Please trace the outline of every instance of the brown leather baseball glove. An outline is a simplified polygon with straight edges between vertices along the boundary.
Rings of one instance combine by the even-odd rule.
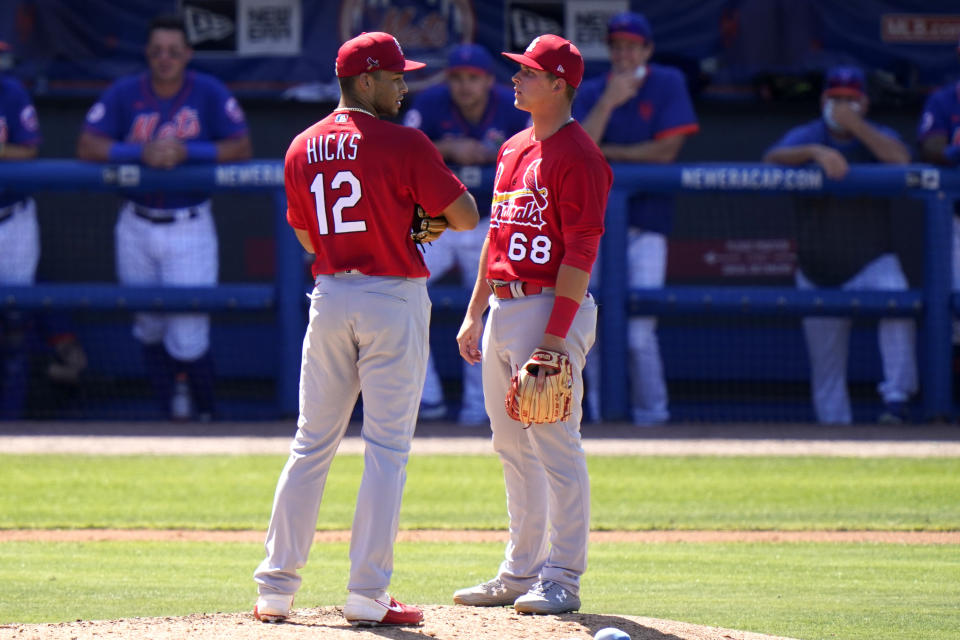
[[[434,241],[448,228],[448,222],[443,216],[429,217],[420,205],[416,205],[411,225],[411,239],[418,244],[429,243]]]
[[[573,377],[571,364],[566,353],[541,348],[534,351],[529,360],[521,367],[513,377],[505,399],[506,412],[510,417],[527,425],[566,421],[571,414]]]

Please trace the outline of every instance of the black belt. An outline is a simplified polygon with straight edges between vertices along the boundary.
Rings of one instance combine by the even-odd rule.
[[[13,216],[17,211],[19,207],[23,206],[23,201],[18,201],[13,204],[6,207],[0,208],[0,223],[4,222]]]
[[[160,224],[167,224],[175,222],[179,220],[197,218],[200,214],[200,208],[196,206],[173,209],[169,211],[180,211],[184,209],[188,210],[188,215],[185,217],[174,214],[161,216],[155,214],[156,209],[153,209],[134,204],[132,208],[134,214],[153,223]]]

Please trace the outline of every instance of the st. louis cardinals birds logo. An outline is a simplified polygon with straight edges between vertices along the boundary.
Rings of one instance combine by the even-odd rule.
[[[493,198],[493,209],[491,217],[491,227],[498,227],[504,224],[509,224],[532,227],[540,229],[546,224],[543,212],[549,204],[549,190],[540,184],[540,174],[539,169],[543,159],[536,159],[528,166],[523,175],[521,189],[502,191],[497,189],[504,170],[502,162],[498,167]]]

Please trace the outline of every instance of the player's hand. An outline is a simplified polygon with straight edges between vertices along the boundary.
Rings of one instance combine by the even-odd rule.
[[[483,328],[482,318],[474,318],[468,314],[464,319],[457,335],[457,341],[461,357],[469,364],[477,364],[481,362],[482,358],[482,354],[480,348],[480,344]]]
[[[844,130],[848,131],[852,130],[864,120],[859,109],[859,103],[852,102],[841,100],[834,100],[831,115],[835,123]]]
[[[166,138],[159,140],[151,141],[145,144],[142,157],[145,164],[150,167],[162,169],[170,169],[179,165],[186,159],[186,148],[179,140],[172,138]]]
[[[814,160],[823,170],[827,177],[836,180],[842,179],[849,172],[849,164],[842,154],[832,148],[820,145],[814,155]]]
[[[456,164],[469,165],[485,164],[493,161],[497,153],[479,141],[471,138],[450,138],[442,142],[443,153],[450,161]]]
[[[614,109],[620,106],[635,96],[643,82],[637,79],[633,71],[625,71],[610,74],[605,90],[600,99],[608,108]]]

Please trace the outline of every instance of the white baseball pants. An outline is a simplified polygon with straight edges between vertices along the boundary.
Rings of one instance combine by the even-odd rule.
[[[0,283],[11,285],[28,285],[34,282],[40,255],[40,243],[39,228],[36,212],[36,204],[33,198],[28,198],[12,205],[14,209],[11,216],[0,222]]]
[[[533,425],[527,429],[506,414],[504,400],[514,372],[527,361],[540,342],[554,302],[554,295],[542,294],[506,300],[490,299],[490,309],[482,340],[484,394],[493,434],[493,445],[503,465],[509,521],[509,540],[498,575],[507,587],[525,592],[536,580],[549,580],[559,583],[574,594],[579,594],[580,578],[587,566],[587,548],[590,520],[590,492],[586,461],[580,434],[583,392],[582,372],[587,354],[595,340],[597,309],[594,299],[588,295],[582,303],[567,337],[567,343],[574,379],[571,418],[563,423]]]
[[[218,278],[218,242],[210,202],[206,201],[193,207],[201,212],[199,216],[168,223],[156,223],[137,216],[133,211],[133,203],[127,202],[122,206],[115,228],[117,278],[121,283],[133,285],[198,286],[216,285]],[[141,343],[156,344],[162,341],[168,353],[177,360],[193,361],[204,355],[209,347],[210,315],[203,313],[136,313],[134,323],[133,334]]]
[[[369,277],[359,274],[345,273],[320,277],[312,294],[308,325],[303,344],[300,387],[298,430],[291,445],[291,453],[278,481],[265,547],[266,557],[253,575],[261,593],[295,594],[302,582],[298,570],[305,565],[315,532],[323,490],[331,462],[348,425],[359,392],[364,394],[362,437],[365,443],[364,466],[351,533],[349,591],[377,598],[388,588],[393,568],[393,550],[406,475],[405,469],[415,428],[426,363],[430,305],[424,278]]]
[[[813,404],[818,421],[824,424],[848,424],[853,420],[847,386],[847,367],[851,322],[849,318],[827,317],[809,317],[802,320],[811,367],[811,389]],[[917,372],[915,346],[915,323],[912,319],[891,318],[878,321],[878,339],[884,377],[877,388],[885,403],[906,401],[917,389]],[[892,254],[884,254],[871,262],[842,286],[842,290],[883,290],[892,291],[907,290],[908,283],[897,257]],[[817,288],[799,269],[795,275],[798,289]]]

